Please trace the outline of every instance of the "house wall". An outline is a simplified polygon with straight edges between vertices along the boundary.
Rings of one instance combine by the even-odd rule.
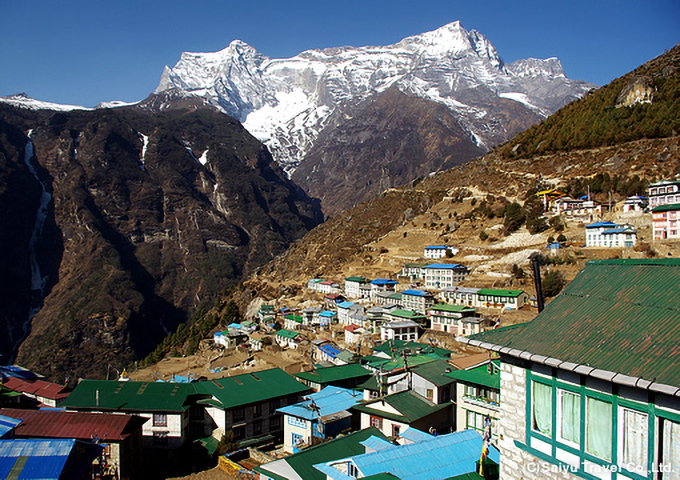
[[[179,448],[184,442],[186,435],[189,421],[188,414],[182,413],[157,412],[166,415],[166,426],[160,424],[154,425],[154,414],[150,413],[138,413],[139,416],[150,419],[143,424],[144,448],[161,448],[172,449]],[[167,438],[167,443],[163,440],[163,436]]]
[[[379,424],[372,423],[372,415],[362,412],[361,415],[361,430],[374,426],[375,426],[386,436],[393,436],[393,433],[396,433],[395,428],[398,429],[398,433],[402,433],[410,426],[406,423],[398,422],[398,421],[380,417]]]
[[[594,378],[540,365],[530,365],[512,359],[501,364],[501,386],[503,397],[501,404],[501,438],[498,445],[501,451],[501,479],[555,479],[600,478],[608,480],[657,479],[659,471],[671,473],[680,464],[680,453],[667,445],[671,437],[680,437],[680,406],[677,400],[660,393],[652,394],[641,388],[633,389]],[[552,392],[547,419],[552,425],[550,432],[538,432],[533,419],[536,383],[545,386]],[[572,423],[563,417],[560,406],[565,391],[580,401],[580,413]],[[595,431],[594,436],[608,431],[609,441],[602,443],[609,450],[609,454],[589,454],[589,430]],[[561,430],[564,422],[574,426],[581,432],[576,443],[563,440]],[[588,418],[588,409],[591,402],[609,406],[609,414],[598,413]],[[625,415],[632,414],[644,418],[638,423],[629,423],[630,433],[625,433]],[[640,455],[644,464],[640,465],[625,456],[626,445],[631,445],[629,455]],[[592,427],[590,422],[600,422],[609,418],[609,428]]]
[[[290,415],[284,415],[284,420],[283,424],[284,432],[283,438],[284,448],[284,452],[289,453],[294,453],[298,451],[295,445],[296,435],[303,441],[311,445],[312,427],[310,422],[304,419]]]
[[[484,433],[484,420],[487,415],[491,418],[491,431],[493,443],[497,442],[500,434],[500,406],[496,406],[467,395],[465,388],[467,384],[458,381],[456,388],[456,397],[457,401],[456,412],[456,430],[459,431],[469,429],[473,429],[482,434]]]

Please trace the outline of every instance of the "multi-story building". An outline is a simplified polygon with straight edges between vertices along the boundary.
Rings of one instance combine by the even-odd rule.
[[[466,287],[456,286],[454,287],[447,287],[443,289],[440,295],[445,302],[451,304],[472,307],[477,305],[477,294],[480,288]]]
[[[680,203],[661,205],[652,209],[652,214],[653,222],[652,227],[653,228],[653,240],[676,239],[680,238]]]
[[[480,289],[477,293],[477,306],[484,308],[498,308],[515,310],[520,308],[528,302],[529,298],[528,294],[521,290],[487,289]]]
[[[428,265],[423,268],[424,274],[424,288],[441,289],[448,287],[452,287],[463,281],[469,272],[468,268],[459,264],[440,264],[432,264]]]
[[[430,307],[435,304],[435,298],[433,294],[423,290],[409,289],[400,292],[401,296],[401,304],[404,310],[410,310],[424,315]]]
[[[446,245],[432,245],[424,248],[424,257],[428,259],[439,259],[446,258],[448,252],[448,255],[452,256],[456,255],[460,249]]]
[[[535,478],[566,480],[588,478],[660,480],[677,477],[680,456],[677,441],[680,436],[680,326],[680,260],[676,259],[591,260],[570,284],[530,322],[501,328],[469,337],[458,337],[460,342],[500,353],[501,364],[501,390],[500,420],[501,479]]]
[[[500,387],[500,360],[488,360],[482,364],[467,369],[455,370],[445,375],[457,383],[456,401],[456,422],[457,430],[473,429],[483,434],[490,429],[492,441],[496,442],[499,438],[500,404],[501,400]]]
[[[450,333],[454,335],[467,335],[480,332],[484,326],[489,325],[483,318],[475,315],[476,309],[469,307],[460,305],[438,304],[433,306],[428,310],[428,314],[432,330]]]
[[[358,276],[353,276],[345,278],[345,284],[344,288],[346,297],[355,299],[368,298],[366,295],[367,291],[370,297],[370,288],[369,284],[370,282],[367,278]]]
[[[585,227],[586,231],[586,247],[593,247],[622,248],[630,248],[634,247],[637,241],[637,230],[633,227],[629,225],[620,225],[607,221],[591,223]]]
[[[680,203],[680,181],[674,181],[664,180],[666,181],[657,182],[649,185],[648,191],[649,201],[649,206],[652,208],[662,205],[674,204],[675,203]]]

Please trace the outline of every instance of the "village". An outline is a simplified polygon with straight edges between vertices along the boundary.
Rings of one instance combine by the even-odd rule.
[[[11,439],[23,453],[17,459],[36,469],[63,469],[64,478],[165,478],[213,468],[213,478],[310,479],[391,478],[543,478],[541,468],[560,467],[588,478],[657,479],[659,472],[680,472],[680,381],[674,361],[663,361],[680,342],[679,259],[671,253],[680,236],[680,181],[662,181],[649,186],[648,197],[632,196],[617,206],[568,197],[553,188],[538,193],[547,214],[581,226],[582,238],[550,239],[531,251],[549,257],[567,249],[598,252],[566,287],[568,292],[545,304],[538,265],[519,286],[506,286],[514,278],[510,270],[479,269],[454,243],[425,245],[410,258],[400,258],[401,268],[377,279],[361,272],[341,278],[308,278],[297,298],[260,299],[252,304],[241,322],[226,325],[201,342],[199,354],[190,358],[170,356],[149,369],[113,368],[110,380],[81,379],[71,391],[19,366],[0,366],[0,439]],[[670,253],[651,258],[636,249],[642,227]],[[619,328],[625,318],[636,319],[628,328]],[[621,222],[608,221],[615,208]]]

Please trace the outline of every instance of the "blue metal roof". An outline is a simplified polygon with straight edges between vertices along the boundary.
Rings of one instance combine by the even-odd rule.
[[[20,420],[6,416],[0,415],[0,438],[1,438],[16,427],[23,420]]]
[[[337,303],[337,307],[340,308],[350,308],[354,303],[347,301],[343,301],[339,303]]]
[[[403,480],[426,480],[434,478],[449,478],[475,471],[475,462],[480,458],[483,444],[481,435],[472,429],[434,437],[416,443],[404,445],[397,445],[367,454],[353,456],[347,459],[357,466],[363,477],[388,472]],[[314,467],[333,479],[348,478],[344,474],[330,465],[336,461],[314,465]],[[499,451],[491,445],[488,457],[498,464],[500,459]]]
[[[410,289],[409,290],[405,290],[401,292],[399,292],[403,295],[426,296],[433,295],[430,293],[422,290]]]
[[[440,263],[436,264],[431,264],[424,267],[422,268],[429,269],[456,269],[467,268],[462,265],[458,264],[443,264]]]
[[[376,279],[370,282],[371,284],[380,285],[395,285],[399,282],[393,280],[387,279]]]
[[[585,228],[592,228],[611,227],[615,227],[618,225],[614,223],[609,221],[602,221],[600,222],[596,222],[585,226]]]
[[[362,400],[363,392],[332,386],[327,386],[319,392],[306,396],[305,401],[277,409],[278,412],[309,420],[314,420],[324,416],[334,414],[346,410],[355,405]],[[312,402],[317,406],[318,412],[311,408]]]
[[[320,347],[318,347],[321,351],[334,358],[343,350],[341,349],[335,345],[330,343],[326,343],[324,344],[318,346]]]
[[[323,311],[319,313],[319,316],[332,318],[333,317],[337,315],[337,313],[336,312],[328,311]]]
[[[446,249],[450,248],[449,246],[445,245],[431,245],[433,246],[429,246],[425,247],[425,250],[444,249]]]
[[[79,478],[102,450],[104,446],[81,442],[71,439],[64,439],[60,440],[0,440],[0,478],[8,478],[12,473],[12,478],[19,480],[39,479],[44,480],[52,479],[57,480],[64,474],[64,478]],[[81,451],[74,448],[78,444],[87,447]],[[64,470],[68,468],[68,474]],[[18,462],[21,457],[22,462]]]

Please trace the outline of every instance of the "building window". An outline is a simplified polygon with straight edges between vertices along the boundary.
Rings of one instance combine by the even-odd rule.
[[[258,417],[262,416],[262,405],[258,403],[259,404],[254,405],[253,408],[253,417]]]
[[[357,467],[352,463],[348,463],[348,475],[353,478],[357,478],[359,473]]]
[[[400,434],[400,426],[398,425],[392,425],[392,437],[398,437]]]
[[[626,408],[621,407],[620,412],[619,427],[620,431],[619,436],[620,440],[619,447],[619,462],[627,466],[627,469],[635,471],[647,471],[647,451],[648,441],[647,437],[648,427],[648,418],[647,414]]]
[[[379,429],[382,429],[382,418],[373,416],[371,416],[370,419],[370,425],[371,427],[375,427]]]
[[[233,420],[234,422],[241,421],[245,419],[245,411],[243,407],[239,407],[241,408],[235,408],[233,411]]]
[[[237,427],[233,427],[232,430],[234,434],[234,440],[241,440],[245,438],[245,426],[241,426]]]
[[[168,432],[166,431],[164,432],[153,432],[153,445],[156,446],[167,446],[168,444]]]
[[[281,418],[280,414],[270,418],[269,423],[270,431],[272,430],[276,430],[281,428]]]
[[[552,433],[552,387],[548,385],[533,381],[533,411],[532,426],[533,430],[550,437]]]
[[[558,408],[558,439],[569,443],[578,445],[580,442],[581,404],[581,396],[565,390],[558,390],[559,399]]]
[[[433,389],[426,389],[426,393],[427,399],[432,400],[433,398]]]
[[[588,453],[603,459],[611,461],[612,433],[612,404],[590,397],[586,397],[586,440],[585,451]]]
[[[292,432],[291,437],[291,443],[293,447],[298,448],[303,441],[303,436]]]
[[[680,465],[680,423],[671,421],[662,417],[661,421],[660,430],[663,438],[661,455],[659,457],[659,466],[658,471],[663,472],[663,480],[673,480],[677,478],[678,473],[677,466]],[[675,471],[667,471],[671,468],[675,468]]]
[[[262,432],[262,420],[257,420],[253,422],[253,435],[260,435]]]
[[[167,414],[153,414],[153,426],[156,427],[167,427]]]

